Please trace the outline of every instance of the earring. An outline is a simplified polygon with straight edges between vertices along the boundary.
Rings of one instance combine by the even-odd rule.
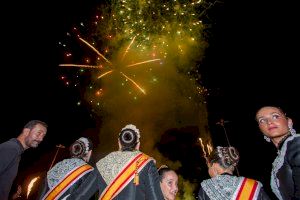
[[[289,131],[291,135],[295,135],[296,133],[295,129],[293,129],[292,125],[289,125]]]
[[[267,142],[271,142],[270,138],[265,135],[264,134],[264,138]]]

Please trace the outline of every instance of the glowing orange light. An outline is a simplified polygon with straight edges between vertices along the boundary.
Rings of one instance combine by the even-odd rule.
[[[39,178],[40,177],[36,177],[32,179],[29,184],[27,190],[27,200],[28,198],[28,197],[32,189],[34,184]]]

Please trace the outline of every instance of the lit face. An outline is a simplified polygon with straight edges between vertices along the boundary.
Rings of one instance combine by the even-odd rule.
[[[40,124],[36,124],[32,129],[27,129],[26,127],[27,134],[25,138],[25,149],[30,148],[35,148],[42,142],[44,137],[45,137],[47,130],[47,128]]]
[[[175,200],[177,192],[178,192],[178,178],[177,174],[173,171],[167,171],[169,172],[165,172],[162,179],[160,183],[161,189],[163,193],[164,199],[167,200]]]
[[[275,143],[279,141],[287,134],[289,129],[288,127],[289,123],[293,122],[285,116],[280,109],[279,109],[275,107],[263,107],[258,111],[256,115],[256,119],[259,125],[259,127],[262,133],[271,139]]]

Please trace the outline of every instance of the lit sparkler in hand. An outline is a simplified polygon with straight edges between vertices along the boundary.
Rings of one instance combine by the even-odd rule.
[[[32,189],[34,184],[39,178],[40,177],[36,177],[32,179],[29,184],[27,190],[27,200]]]
[[[200,143],[203,153],[204,159],[205,157],[206,162],[208,162],[207,154],[205,148],[205,147],[201,138],[199,138]]]
[[[203,143],[202,138],[199,138],[199,143],[200,141],[201,148],[203,152],[203,155],[207,163],[208,161],[207,153],[209,156],[211,152],[212,152],[213,148],[211,144],[209,143],[206,144],[207,152],[205,149],[205,145]]]
[[[213,148],[211,144],[207,144],[208,155],[209,154],[210,156],[210,154],[213,150]]]

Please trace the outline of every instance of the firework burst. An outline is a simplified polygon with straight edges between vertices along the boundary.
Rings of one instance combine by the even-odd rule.
[[[61,78],[67,86],[83,87],[83,83],[89,82],[84,90],[85,94],[84,98],[90,103],[96,105],[103,103],[103,96],[108,94],[109,90],[114,93],[126,92],[132,99],[136,99],[141,95],[152,94],[152,90],[160,84],[164,84],[164,79],[168,76],[166,72],[171,67],[179,73],[188,77],[196,82],[199,81],[199,77],[192,77],[195,73],[191,73],[197,66],[197,62],[202,59],[203,51],[207,45],[201,33],[205,27],[201,20],[201,15],[206,8],[204,1],[186,0],[175,0],[169,1],[151,0],[147,1],[141,0],[113,0],[98,7],[97,14],[87,22],[75,27],[67,34],[71,39],[72,43],[62,42],[60,44],[64,50],[64,63],[59,66],[66,68],[70,67],[79,68],[70,78],[66,75],[62,76]],[[84,77],[88,77],[89,81],[80,81]],[[199,85],[200,89],[194,89],[199,91],[205,89]],[[79,43],[84,45],[79,49]],[[80,42],[74,43],[74,39]],[[83,55],[89,52],[88,56]]]

